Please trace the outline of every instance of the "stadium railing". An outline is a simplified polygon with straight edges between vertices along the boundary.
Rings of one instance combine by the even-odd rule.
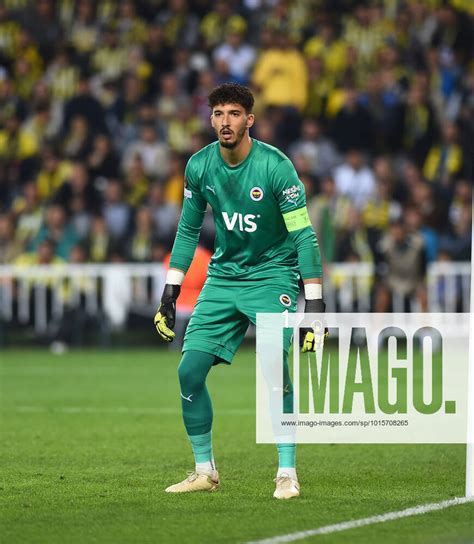
[[[81,308],[84,313],[91,316],[101,315],[110,322],[112,328],[120,329],[125,323],[129,312],[133,311],[142,316],[152,316],[160,299],[166,272],[162,264],[123,264],[82,265],[42,265],[31,267],[4,265],[0,266],[0,320],[5,324],[14,323],[18,325],[32,326],[38,335],[45,333],[51,322],[60,320],[67,310]],[[369,312],[372,308],[374,280],[374,269],[371,264],[351,263],[337,263],[326,266],[324,287],[327,311],[350,312]],[[429,311],[469,312],[470,263],[432,263],[428,268],[427,281]],[[394,310],[398,303],[394,298]]]

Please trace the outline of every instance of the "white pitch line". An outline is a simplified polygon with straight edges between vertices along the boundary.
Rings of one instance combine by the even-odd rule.
[[[4,412],[11,411],[15,411],[19,413],[43,413],[80,414],[111,414],[146,415],[181,414],[181,409],[172,407],[166,408],[149,409],[145,408],[132,408],[125,406],[106,407],[82,406],[61,406],[57,407],[39,406],[17,406],[10,409],[7,408],[3,410]],[[254,411],[247,409],[229,409],[225,410],[220,410],[219,413],[232,416],[240,416],[255,415]]]
[[[399,511],[390,512],[383,514],[361,519],[348,521],[313,529],[268,538],[254,541],[247,542],[247,544],[276,544],[292,542],[313,536],[329,534],[339,532],[370,525],[390,521],[440,510],[453,506],[463,504],[474,501],[474,497],[465,497],[461,498],[456,498],[435,503],[420,505]]]

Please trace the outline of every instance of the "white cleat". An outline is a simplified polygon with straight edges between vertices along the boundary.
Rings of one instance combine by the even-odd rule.
[[[279,499],[288,499],[300,496],[300,488],[298,480],[293,479],[286,474],[283,474],[275,479],[276,484],[276,488],[273,497]]]
[[[165,489],[165,492],[170,493],[185,493],[203,491],[211,492],[219,490],[219,476],[217,471],[214,471],[212,475],[206,474],[204,473],[190,472],[187,478],[181,482],[170,486]]]

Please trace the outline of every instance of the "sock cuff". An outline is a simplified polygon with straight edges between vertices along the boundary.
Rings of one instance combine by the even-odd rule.
[[[209,432],[202,434],[193,435],[189,435],[189,439],[193,445],[200,446],[209,444],[212,439],[212,431],[209,431]]]

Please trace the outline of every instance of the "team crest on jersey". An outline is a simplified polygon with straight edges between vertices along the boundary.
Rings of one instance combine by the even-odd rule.
[[[282,294],[279,298],[280,303],[286,307],[292,306],[291,305],[292,302],[290,297],[286,294]]]
[[[258,201],[262,200],[263,196],[263,190],[259,187],[253,187],[250,191],[250,198],[254,201]]]

